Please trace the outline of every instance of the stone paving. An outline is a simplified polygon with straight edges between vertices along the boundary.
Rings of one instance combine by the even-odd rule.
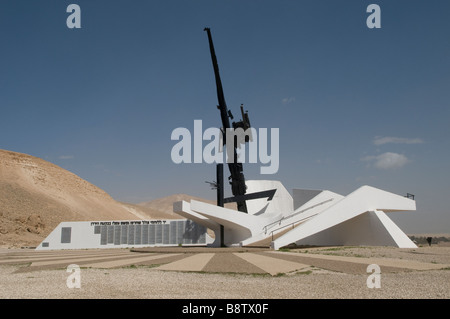
[[[75,264],[85,268],[97,268],[101,269],[146,266],[165,271],[228,273],[266,274],[275,275],[306,271],[312,267],[337,272],[356,274],[367,274],[367,265],[376,264],[382,268],[384,273],[391,272],[434,270],[450,267],[446,264],[394,258],[366,257],[341,256],[286,251],[274,251],[267,248],[250,248],[244,247],[222,248],[196,247],[167,247],[163,248],[112,249],[48,251],[37,251],[28,249],[14,250],[3,250],[0,254],[0,265],[19,265],[17,272],[30,272],[39,270],[64,268],[71,264]]]

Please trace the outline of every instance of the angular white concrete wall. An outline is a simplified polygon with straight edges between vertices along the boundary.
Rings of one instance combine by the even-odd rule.
[[[274,197],[270,202],[265,199],[247,200],[248,214],[233,210],[197,201],[174,203],[174,211],[214,231],[217,237],[213,245],[218,245],[220,225],[224,226],[225,232],[224,239],[227,246],[248,245],[284,232],[289,231],[272,242],[272,248],[277,249],[292,243],[314,245],[382,245],[402,247],[415,247],[414,243],[388,218],[384,212],[416,210],[415,201],[404,197],[368,186],[364,186],[345,197],[330,191],[306,190],[296,190],[293,198],[279,181],[247,181],[247,194],[273,189],[277,189]]]
[[[339,245],[350,246],[389,246],[405,248],[417,248],[404,233],[398,229],[393,229],[390,225],[386,225],[386,219],[390,219],[381,211],[367,212],[315,234],[300,240],[295,241],[295,245],[329,246],[335,246]],[[379,216],[383,214],[385,218]],[[394,224],[396,228],[398,227]]]
[[[247,194],[274,189],[276,189],[275,195],[271,201],[269,201],[265,198],[257,199],[246,201],[249,214],[254,215],[263,216],[266,218],[279,218],[291,214],[293,211],[293,199],[291,195],[282,184],[281,182],[268,180],[246,180]]]
[[[359,218],[355,218],[359,215],[380,210],[391,211],[404,211],[416,209],[415,201],[408,198],[397,195],[368,186],[363,186],[326,209],[313,218],[272,242],[272,248],[277,249],[292,243],[312,245],[314,243],[321,245],[341,245],[345,242],[357,245],[384,245],[400,247],[399,244],[406,248],[416,247],[398,227],[393,228],[394,223],[384,214],[371,214]],[[402,239],[397,238],[401,235]]]
[[[174,212],[192,220],[214,231],[216,239],[214,246],[219,245],[220,231],[220,225],[224,225],[224,244],[228,246],[238,246],[248,244],[265,238],[268,236],[264,230],[264,226],[280,219],[293,213],[293,201],[292,197],[282,184],[278,181],[272,181],[268,180],[256,181],[246,181],[247,189],[247,194],[268,190],[276,189],[275,195],[270,201],[266,198],[251,200],[247,201],[248,214],[233,210],[193,200],[189,203],[185,202],[178,202],[174,203]]]

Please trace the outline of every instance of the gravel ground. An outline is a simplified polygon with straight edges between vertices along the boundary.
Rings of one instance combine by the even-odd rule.
[[[450,295],[450,271],[434,271],[381,274],[381,288],[368,288],[366,284],[367,276],[338,273],[309,273],[278,277],[245,275],[189,273],[159,271],[146,268],[100,270],[102,269],[81,269],[81,288],[67,288],[66,283],[68,275],[65,270],[56,270],[13,274],[14,266],[1,266],[0,273],[2,284],[0,299],[13,298],[37,299],[46,298],[80,298],[84,299],[99,298],[114,298],[137,299],[141,298],[158,299],[218,299],[222,298],[237,299],[293,299],[304,298],[308,299],[327,298],[360,299],[391,298],[448,299]]]
[[[65,269],[47,270],[28,272],[16,272],[18,265],[1,265],[0,270],[0,298],[39,299],[53,298],[88,299],[118,298],[125,299],[336,299],[450,299],[450,269],[422,271],[408,271],[381,274],[381,288],[367,288],[368,274],[351,274],[340,272],[334,272],[312,267],[306,270],[277,277],[268,275],[191,272],[179,272],[163,271],[147,266],[140,266],[136,268],[101,269],[80,269],[81,288],[67,288],[66,281],[69,275]],[[302,249],[301,252],[356,256],[410,259],[429,262],[450,264],[450,247],[425,247],[414,250],[401,250],[393,248],[361,248],[343,247],[337,248]]]
[[[391,258],[410,260],[424,262],[450,264],[450,246],[429,246],[419,247],[416,249],[404,249],[392,247],[376,247],[372,246],[364,247],[359,247],[341,246],[339,247],[328,247],[312,248],[294,249],[290,251],[296,251],[304,253],[333,255],[340,256],[358,257]]]

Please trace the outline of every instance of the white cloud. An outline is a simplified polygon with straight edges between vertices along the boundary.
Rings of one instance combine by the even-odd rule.
[[[285,97],[287,98],[283,98],[282,101],[283,104],[289,104],[295,101],[295,97]]]
[[[382,137],[378,136],[374,138],[374,144],[377,145],[381,145],[390,143],[397,144],[419,144],[423,143],[423,140],[419,138],[410,138],[390,137]]]
[[[62,155],[57,158],[63,160],[73,159],[75,157],[72,155]]]
[[[391,152],[387,152],[376,156],[368,156],[361,159],[364,161],[366,161],[373,164],[376,168],[385,170],[389,169],[393,169],[400,168],[407,164],[409,161],[406,156],[405,156],[401,154]]]

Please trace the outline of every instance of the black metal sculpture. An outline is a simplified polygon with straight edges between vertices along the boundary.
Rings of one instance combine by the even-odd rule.
[[[250,127],[248,113],[244,113],[243,107],[241,104],[241,111],[243,118],[240,122],[233,122],[233,126],[230,125],[230,118],[233,119],[232,113],[228,110],[225,100],[216,56],[212,39],[210,28],[203,29],[207,32],[208,36],[211,55],[215,76],[218,101],[218,108],[220,111],[222,123],[223,144],[226,145],[226,135],[227,129],[234,128],[232,129],[242,128],[244,131]],[[232,193],[235,197],[245,195],[246,191],[245,178],[243,172],[243,167],[242,163],[238,162],[237,150],[235,149],[240,146],[235,142],[233,148],[231,155],[233,159],[228,165],[230,173],[229,181],[231,185]],[[244,197],[238,197],[237,205],[238,211],[247,213],[247,206],[245,200],[241,199]],[[245,141],[248,141],[247,137]]]
[[[230,142],[227,146],[227,155],[233,159],[232,161],[227,160],[230,173],[229,180],[231,186],[233,197],[224,198],[223,175],[223,164],[217,164],[216,171],[216,175],[217,181],[213,183],[209,182],[213,189],[217,189],[217,205],[223,207],[225,203],[237,202],[238,211],[248,213],[246,201],[261,198],[267,198],[268,201],[272,200],[276,192],[276,189],[267,190],[249,194],[245,194],[247,189],[243,172],[243,166],[241,162],[238,162],[237,148],[242,144],[251,141],[252,137],[250,131],[246,131],[250,128],[250,122],[248,112],[244,112],[243,105],[240,106],[242,120],[237,122],[232,122],[232,128],[230,124],[230,119],[233,120],[233,115],[228,109],[225,100],[216,57],[210,29],[205,27],[204,31],[207,31],[213,67],[214,69],[218,101],[218,108],[220,112],[222,124],[222,137],[223,145],[226,145],[227,130],[232,129],[243,129],[245,139],[238,139],[236,134],[231,135],[234,139],[233,147],[231,149]],[[224,240],[224,226],[220,224],[220,245],[225,247]]]
[[[250,194],[246,194],[246,187],[242,163],[238,161],[237,148],[239,148],[241,143],[245,143],[251,141],[251,134],[247,131],[250,127],[250,122],[248,112],[244,112],[243,105],[240,105],[242,120],[237,122],[232,122],[232,127],[230,124],[230,119],[233,119],[233,116],[227,107],[225,100],[216,57],[210,29],[206,28],[203,30],[207,31],[211,55],[215,76],[218,101],[218,109],[220,110],[222,125],[222,135],[223,145],[226,145],[227,130],[232,129],[242,129],[245,134],[245,139],[238,139],[236,135],[229,135],[234,137],[233,147],[227,144],[227,152],[228,158],[232,157],[233,161],[228,161],[228,165],[230,172],[229,181],[231,186],[233,197],[223,198],[223,164],[217,164],[217,183],[210,183],[213,188],[217,189],[217,201],[218,205],[223,207],[224,203],[237,202],[238,211],[248,213],[247,209],[246,200],[251,200],[261,198],[267,198],[268,202],[274,197],[276,189],[262,191]],[[221,225],[221,236],[223,236],[223,228]]]

